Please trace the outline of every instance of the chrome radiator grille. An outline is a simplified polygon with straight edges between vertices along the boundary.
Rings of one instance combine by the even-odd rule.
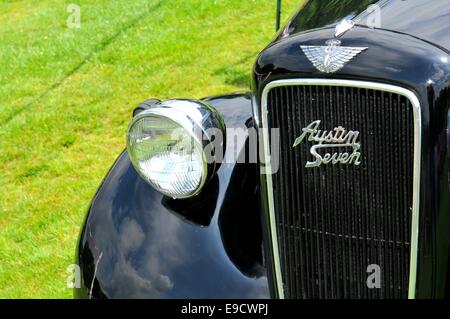
[[[410,99],[400,94],[370,88],[327,85],[291,85],[273,87],[268,92],[264,103],[267,110],[266,126],[272,128],[280,128],[280,157],[279,170],[271,176],[270,189],[272,224],[276,232],[275,244],[278,248],[279,270],[282,282],[282,294],[287,298],[406,298],[411,295],[410,286],[412,230],[417,228],[417,204],[412,205],[416,195],[415,181],[417,148],[417,114]],[[306,139],[293,149],[294,142],[309,124],[320,119],[320,129],[330,131],[339,126],[359,132],[360,154],[360,165],[346,164],[323,164],[318,167],[305,168],[306,162],[315,160],[310,151],[315,142]],[[369,288],[366,281],[379,265],[381,288]],[[323,148],[318,153],[345,152],[332,148]]]

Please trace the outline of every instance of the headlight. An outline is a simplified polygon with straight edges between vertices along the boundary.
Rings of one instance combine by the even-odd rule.
[[[159,103],[153,107],[140,113],[132,120],[127,133],[127,148],[129,156],[133,165],[142,178],[158,191],[173,198],[187,198],[197,195],[218,169],[223,155],[225,144],[225,126],[220,113],[211,106],[200,101],[178,100],[171,100]],[[215,144],[214,152],[205,153],[205,146]],[[220,152],[216,151],[220,148]]]

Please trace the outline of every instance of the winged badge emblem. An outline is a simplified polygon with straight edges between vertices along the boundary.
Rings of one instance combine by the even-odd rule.
[[[326,46],[300,46],[306,56],[319,71],[326,73],[333,73],[343,68],[345,64],[362,52],[368,49],[367,47],[345,47],[341,46],[341,41],[337,39],[333,39],[326,42]]]

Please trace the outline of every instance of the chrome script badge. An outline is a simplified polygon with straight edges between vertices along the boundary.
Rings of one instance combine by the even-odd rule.
[[[337,39],[327,40],[326,46],[300,46],[306,56],[317,69],[322,72],[327,73],[333,73],[343,68],[345,64],[362,52],[368,49],[367,47],[341,47],[341,41]]]
[[[319,130],[321,120],[315,120],[306,127],[302,129],[303,133],[295,141],[293,147],[294,148],[301,144],[306,138],[307,141],[317,143],[310,148],[310,152],[316,160],[312,162],[308,161],[305,167],[308,168],[318,167],[324,164],[344,164],[357,166],[361,164],[360,159],[361,155],[360,150],[361,144],[357,141],[360,133],[357,131],[348,131],[344,128],[340,126],[331,131]],[[322,155],[318,153],[322,149],[335,149],[336,151],[331,153],[327,152]],[[347,152],[352,149],[351,153]]]

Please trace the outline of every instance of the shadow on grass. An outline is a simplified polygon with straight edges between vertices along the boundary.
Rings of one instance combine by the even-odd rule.
[[[61,79],[51,85],[38,96],[34,99],[21,107],[16,109],[5,119],[1,125],[5,125],[17,116],[43,98],[52,91],[60,86],[71,76],[84,66],[95,55],[103,51],[121,35],[138,24],[140,22],[146,18],[150,13],[152,13],[160,7],[163,1],[161,0],[154,5],[145,12],[133,19],[116,33],[100,42],[100,44],[93,49],[89,54],[71,70],[64,75]]]
[[[223,68],[217,69],[213,74],[220,77],[224,78],[224,82],[229,85],[237,86],[243,88],[249,88],[251,83],[251,70],[248,66],[250,61],[256,57],[257,53],[253,53],[246,56],[234,63]]]
[[[46,164],[42,164],[44,165],[38,165],[31,167],[27,168],[23,173],[19,175],[18,179],[21,181],[28,179],[28,178],[37,176],[46,171],[50,168],[50,166]]]

